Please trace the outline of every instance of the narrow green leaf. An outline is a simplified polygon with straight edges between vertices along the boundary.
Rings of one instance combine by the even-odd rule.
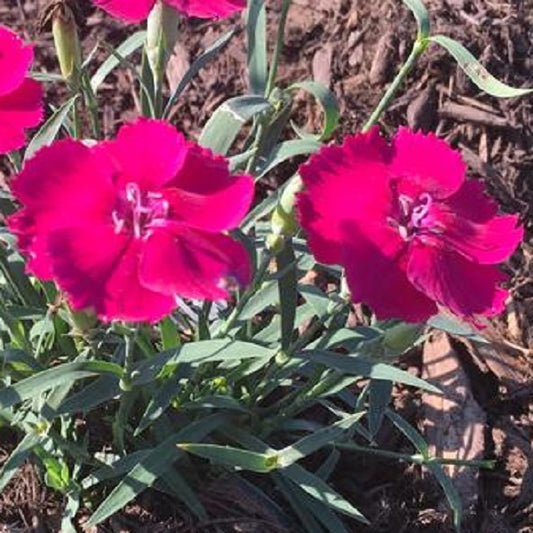
[[[275,473],[273,476],[277,486],[300,520],[305,529],[305,533],[324,533],[324,531],[309,509],[307,503],[302,497],[305,493],[298,487],[284,479],[279,473]],[[330,531],[329,533],[334,533]]]
[[[42,437],[33,433],[28,433],[19,443],[0,469],[0,493],[7,485],[20,466],[28,459],[31,454],[33,449],[41,442]]]
[[[429,446],[420,433],[413,427],[402,417],[391,409],[387,409],[386,415],[393,423],[409,440],[422,455],[427,459],[430,455]]]
[[[160,417],[164,413],[178,393],[182,386],[177,379],[168,379],[160,388],[155,391],[150,400],[135,432],[135,436],[140,434]]]
[[[25,400],[36,397],[46,391],[63,384],[85,378],[105,374],[113,374],[118,376],[122,376],[122,368],[114,363],[98,361],[84,361],[68,363],[42,371],[13,385],[0,390],[0,407],[5,408],[10,407]]]
[[[202,444],[180,443],[176,445],[182,450],[198,456],[212,461],[218,464],[222,464],[237,468],[260,473],[267,473],[279,467],[277,454],[260,453],[228,446],[224,446],[212,444]]]
[[[281,197],[291,180],[288,180],[283,184],[274,192],[264,200],[252,209],[244,219],[241,225],[242,231],[248,232],[260,219],[265,217],[271,213],[277,206]]]
[[[248,72],[251,92],[258,95],[263,95],[266,89],[268,73],[266,11],[265,0],[250,0],[248,3],[247,20],[246,26],[248,55]]]
[[[189,84],[199,72],[203,68],[225,48],[235,34],[235,30],[233,29],[223,35],[204,51],[200,56],[195,59],[174,90],[169,99],[165,107],[163,114],[163,118],[168,118],[172,109],[173,105]]]
[[[87,413],[102,404],[108,402],[120,394],[119,377],[115,375],[103,375],[62,402],[57,409],[57,415],[79,413]]]
[[[321,289],[314,285],[306,284],[298,284],[298,291],[304,298],[314,309],[318,318],[324,317],[328,312],[332,301],[328,297]]]
[[[278,286],[276,282],[267,282],[253,295],[244,307],[239,315],[239,319],[243,321],[251,319],[269,307],[276,304],[278,301]]]
[[[128,37],[121,45],[116,48],[115,54],[110,55],[101,65],[91,79],[91,87],[93,92],[96,93],[98,89],[107,76],[118,66],[121,64],[121,60],[126,58],[137,50],[142,47],[146,39],[146,31],[139,31]]]
[[[10,373],[15,372],[25,374],[32,374],[43,370],[42,365],[31,356],[21,350],[15,349],[6,349],[0,353],[0,377],[6,369]]]
[[[323,144],[312,138],[306,138],[304,139],[288,140],[279,144],[270,152],[269,156],[260,166],[257,175],[258,179],[262,177],[282,163],[294,157],[311,154],[317,152]]]
[[[196,365],[208,362],[215,362],[231,360],[240,360],[258,358],[264,358],[274,355],[274,351],[254,343],[241,341],[236,341],[225,339],[219,340],[209,340],[185,344],[169,363],[188,363],[192,365]]]
[[[411,10],[415,17],[417,21],[419,39],[427,38],[430,34],[430,24],[429,13],[422,0],[402,0],[405,5]]]
[[[51,115],[35,135],[34,135],[26,149],[24,159],[28,160],[42,147],[50,145],[55,139],[69,114],[76,102],[79,95],[76,95],[68,100]]]
[[[280,305],[281,321],[281,346],[283,350],[287,350],[292,342],[295,325],[296,311],[298,300],[296,265],[296,260],[292,241],[289,240],[283,249],[276,258],[278,272],[286,271],[278,281],[278,288]]]
[[[439,394],[442,392],[433,385],[407,372],[385,363],[377,362],[367,359],[360,355],[346,355],[333,352],[314,350],[307,350],[296,355],[303,359],[312,361],[355,375],[377,379],[381,379],[401,383]]]
[[[457,489],[448,475],[444,471],[441,465],[434,463],[427,463],[423,465],[430,470],[430,471],[435,477],[441,486],[444,492],[453,513],[453,520],[456,531],[460,533],[463,514],[463,507],[461,497]]]
[[[430,41],[438,44],[446,49],[454,58],[457,62],[459,66],[471,80],[474,84],[487,93],[493,96],[501,98],[515,97],[533,93],[533,88],[516,88],[508,85],[500,81],[496,78],[477,60],[473,54],[460,43],[444,35],[437,35],[429,38]]]
[[[199,145],[209,148],[214,152],[218,154],[226,155],[237,137],[240,130],[245,123],[255,116],[271,108],[270,103],[264,97],[255,95],[247,95],[232,98],[223,103],[212,115],[204,127],[199,140]]]
[[[340,115],[339,107],[335,96],[326,86],[314,81],[298,82],[290,86],[286,91],[290,92],[298,90],[303,90],[309,93],[318,101],[324,112],[324,117],[323,128],[319,135],[315,135],[303,132],[293,125],[296,131],[302,138],[313,139],[317,141],[323,141],[329,139],[338,126]]]
[[[210,395],[194,401],[184,403],[180,406],[183,410],[192,409],[199,409],[203,410],[210,409],[221,409],[237,411],[245,413],[249,413],[249,410],[245,407],[236,399],[230,396],[214,395]]]
[[[301,439],[295,443],[282,449],[277,453],[280,466],[284,468],[317,451],[326,445],[332,443],[343,435],[349,429],[362,418],[365,412],[360,412],[352,415],[331,425],[321,429]]]
[[[303,491],[296,487],[295,488],[301,492],[301,497],[305,502],[306,507],[313,516],[325,527],[327,532],[342,533],[349,533],[345,525],[335,513],[327,506],[313,498]]]
[[[7,309],[2,306],[0,309],[0,329],[5,329],[9,334],[12,345],[13,343],[13,348],[19,348],[28,352],[31,352],[32,346],[26,335],[26,332],[24,326],[21,321],[11,316]]]
[[[473,329],[469,324],[449,315],[442,313],[436,316],[435,316],[428,320],[427,325],[454,335],[466,337],[477,342],[485,343],[485,344],[489,342]]]
[[[205,520],[208,516],[205,508],[183,476],[180,475],[177,471],[173,470],[164,474],[162,480],[169,488],[175,496],[177,498],[185,504],[195,515],[195,516],[201,520]]]
[[[369,430],[372,436],[375,437],[380,429],[386,410],[390,402],[393,388],[393,383],[390,381],[375,379],[371,379],[369,386],[369,406],[368,410]]]
[[[164,475],[181,453],[176,444],[185,440],[191,441],[200,440],[226,421],[225,416],[217,414],[202,419],[191,424],[177,433],[170,436],[152,450],[132,468],[123,480],[113,490],[97,509],[87,522],[86,528],[93,527],[109,517],[126,505],[143,491],[153,485],[156,480]]]
[[[107,464],[96,470],[82,480],[81,485],[84,490],[90,489],[92,487],[107,480],[126,475],[129,472],[138,464],[148,457],[153,450],[149,449],[147,450],[138,450],[116,460],[110,464]]]
[[[333,509],[341,513],[351,517],[365,524],[370,524],[362,513],[335,491],[325,482],[299,465],[294,464],[280,472],[287,479],[294,483],[312,497]]]
[[[167,317],[161,321],[159,327],[160,327],[161,337],[162,346],[163,350],[170,350],[179,347],[181,343],[178,329],[175,323],[171,317]]]

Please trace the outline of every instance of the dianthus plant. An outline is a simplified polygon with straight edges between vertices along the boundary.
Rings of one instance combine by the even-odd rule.
[[[401,128],[389,136],[378,125],[400,86],[430,44],[443,46],[481,89],[497,97],[520,96],[529,90],[512,88],[491,77],[461,44],[443,35],[432,35],[427,11],[419,0],[403,0],[415,15],[419,29],[410,55],[361,131],[331,140],[340,118],[335,98],[328,88],[312,80],[279,81],[277,74],[292,2],[283,0],[280,13],[263,0],[94,0],[99,17],[113,17],[131,33],[123,44],[101,43],[91,52],[78,37],[82,16],[72,0],[57,0],[43,16],[53,33],[60,76],[33,62],[35,47],[8,28],[0,25],[0,149],[9,177],[1,199],[0,425],[14,429],[21,442],[0,471],[2,489],[25,460],[31,460],[42,470],[47,485],[64,496],[63,532],[102,523],[147,489],[163,492],[195,520],[207,520],[215,511],[204,504],[208,480],[225,479],[254,494],[279,522],[275,530],[346,533],[350,521],[369,522],[357,500],[334,489],[337,463],[346,454],[380,454],[425,466],[436,475],[452,505],[454,525],[460,526],[461,510],[455,488],[445,472],[446,458],[431,456],[422,435],[389,407],[395,383],[439,393],[439,383],[429,383],[395,365],[399,357],[421,343],[433,327],[479,336],[490,318],[503,312],[510,298],[502,265],[518,247],[524,235],[516,214],[503,214],[480,180],[469,174],[460,152],[432,133]],[[199,137],[184,127],[176,105],[200,70],[217,58],[243,25],[246,31],[248,85],[245,94],[230,97],[211,113]],[[202,28],[223,17],[232,29],[199,55],[171,92],[165,83],[165,70],[188,16],[202,18]],[[113,135],[103,136],[102,83],[116,84],[115,70],[129,70],[137,103],[136,118],[117,126]],[[321,104],[325,124],[320,132],[302,132],[291,119],[295,94],[304,92]],[[409,439],[412,454],[377,448],[376,437],[383,422]],[[270,55],[265,37],[268,17],[274,45]],[[357,471],[347,473],[357,483]]]

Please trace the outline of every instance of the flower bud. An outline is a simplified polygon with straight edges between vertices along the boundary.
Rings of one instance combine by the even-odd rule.
[[[299,226],[295,216],[295,208],[296,194],[302,190],[303,184],[301,179],[297,174],[289,183],[285,189],[271,217],[271,225],[272,231],[267,237],[267,246],[272,253],[276,255],[283,249],[285,240],[293,236],[297,231]]]
[[[81,50],[78,32],[77,13],[75,3],[71,0],[57,0],[50,5],[45,15],[43,24],[51,24],[55,47],[62,76],[66,80],[77,84],[81,66]]]
[[[165,69],[178,38],[178,28],[179,14],[174,8],[163,2],[157,0],[149,16],[147,22],[147,36],[145,46],[145,50],[148,61],[153,74],[157,86],[162,82]]]

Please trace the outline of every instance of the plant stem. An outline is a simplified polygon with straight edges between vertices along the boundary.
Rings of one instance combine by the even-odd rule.
[[[275,85],[278,70],[279,60],[284,44],[285,30],[289,9],[291,4],[291,0],[283,0],[281,11],[281,17],[275,46],[274,50],[266,88],[265,95],[268,98],[273,90]]]
[[[124,433],[131,404],[133,386],[132,383],[132,374],[135,356],[134,358],[135,348],[139,331],[139,326],[135,326],[134,331],[128,331],[124,336],[125,345],[124,346],[124,354],[123,375],[119,384],[122,391],[120,398],[120,403],[113,425],[113,433],[115,444],[120,452],[124,452],[125,448],[124,437]]]
[[[427,48],[429,41],[426,39],[419,37],[414,43],[411,51],[406,61],[387,90],[379,103],[362,129],[363,132],[366,132],[377,123],[381,116],[388,107],[402,83],[407,76],[416,64],[419,58],[426,48]]]
[[[421,465],[428,466],[432,464],[461,466],[490,469],[494,468],[494,461],[490,460],[474,460],[452,459],[433,457],[425,457],[421,454],[406,454],[364,446],[353,443],[336,443],[335,445],[337,448],[349,451],[355,451],[380,456],[386,458],[408,462],[410,462]]]

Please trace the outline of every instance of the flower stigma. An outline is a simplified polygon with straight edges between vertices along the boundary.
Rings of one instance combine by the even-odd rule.
[[[112,216],[115,232],[118,234],[125,230],[131,232],[136,239],[146,236],[148,230],[159,223],[160,224],[166,221],[169,213],[169,206],[168,202],[161,193],[151,192],[143,193],[137,183],[129,182],[125,188],[125,195],[120,198],[118,208],[112,212]]]

